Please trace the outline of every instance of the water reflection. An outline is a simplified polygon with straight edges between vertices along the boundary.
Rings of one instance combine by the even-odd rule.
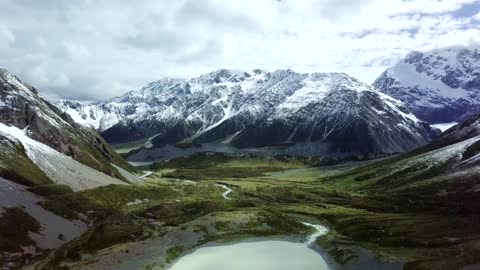
[[[309,248],[307,244],[284,241],[260,241],[258,242],[243,242],[225,246],[209,246],[203,247],[181,258],[170,270],[270,270],[319,270],[330,269],[321,255]]]

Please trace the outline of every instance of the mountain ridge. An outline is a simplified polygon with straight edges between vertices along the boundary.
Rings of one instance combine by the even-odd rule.
[[[320,150],[315,153],[326,153],[336,155],[354,154],[368,155],[372,153],[393,153],[406,151],[427,143],[439,134],[427,125],[420,122],[401,102],[381,93],[372,87],[342,73],[297,73],[291,70],[280,70],[268,72],[257,69],[249,72],[222,69],[190,79],[172,79],[166,78],[153,82],[142,88],[104,102],[82,106],[65,101],[56,102],[62,111],[72,113],[76,119],[81,118],[86,125],[114,119],[110,128],[103,130],[102,135],[109,142],[118,143],[149,138],[149,146],[160,147],[167,145],[192,145],[206,143],[218,143],[231,145],[237,148],[251,148],[279,146],[288,146],[294,144],[311,144],[302,146],[310,149],[292,148],[288,151],[305,152],[313,152],[311,142],[319,144],[313,147]],[[95,115],[109,115],[104,119],[98,119]],[[354,130],[358,131],[356,139],[354,135]]]
[[[401,61],[387,70],[372,84],[381,91],[406,103],[407,105],[418,118],[431,124],[454,122],[461,122],[479,112],[480,98],[480,50],[475,47],[452,47],[424,52],[412,51]]]
[[[69,115],[62,112],[38,95],[37,89],[25,83],[4,69],[0,69],[0,121],[2,128],[0,135],[1,148],[11,154],[3,156],[0,162],[0,171],[5,177],[14,178],[28,184],[36,184],[37,178],[44,179],[45,175],[36,173],[32,175],[24,172],[38,170],[31,165],[44,166],[42,171],[55,173],[49,168],[53,165],[45,156],[38,160],[34,160],[39,155],[32,155],[33,151],[27,151],[29,145],[34,145],[32,150],[44,149],[45,151],[39,151],[40,155],[46,151],[52,154],[50,158],[58,157],[62,160],[72,159],[71,164],[88,167],[110,176],[125,180],[114,165],[133,171],[132,167],[116,154],[114,150],[93,130],[82,126],[74,122]],[[24,167],[9,166],[11,160],[20,160]],[[18,140],[19,134],[23,134],[24,141]],[[28,163],[27,159],[31,159],[35,164]],[[47,179],[39,182],[48,182]]]

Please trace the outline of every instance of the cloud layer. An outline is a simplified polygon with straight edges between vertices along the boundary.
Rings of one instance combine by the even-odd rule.
[[[82,0],[72,1],[50,0],[0,0],[0,64],[38,88],[44,95],[55,98],[71,98],[85,100],[95,100],[111,97],[139,87],[164,76],[189,77],[220,68],[230,68],[248,70],[255,68],[269,69],[290,68],[301,71],[342,71],[369,82],[411,50],[425,50],[454,45],[477,45],[480,41],[480,0],[226,0],[149,0],[139,1],[117,0]]]

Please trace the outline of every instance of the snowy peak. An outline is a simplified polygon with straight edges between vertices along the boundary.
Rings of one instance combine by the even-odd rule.
[[[85,126],[92,127],[101,131],[107,130],[122,121],[142,121],[148,118],[191,117],[195,116],[194,112],[208,104],[220,106],[225,110],[229,102],[235,100],[239,101],[246,98],[257,100],[271,98],[286,101],[282,106],[286,108],[291,107],[291,103],[319,101],[329,91],[333,89],[342,89],[360,91],[375,91],[371,87],[343,73],[320,73],[304,74],[296,73],[291,70],[278,70],[274,72],[268,72],[256,69],[249,72],[222,69],[202,75],[196,78],[186,79],[165,78],[151,83],[140,89],[132,91],[122,96],[92,104],[84,104],[74,101],[62,100],[54,103],[63,111],[67,113],[77,122]],[[195,108],[186,108],[185,104],[195,102]],[[294,108],[302,105],[297,105],[293,104]],[[251,107],[253,114],[255,108]],[[193,111],[191,114],[185,110]],[[289,100],[284,99],[291,96]]]
[[[195,80],[193,81],[199,82],[203,84],[210,85],[224,83],[228,82],[235,83],[242,81],[251,76],[250,74],[246,72],[226,69],[220,69],[207,74],[202,75]]]
[[[119,97],[95,104],[82,105],[66,102],[60,103],[60,108],[82,124],[93,126],[101,131],[104,138],[111,142],[120,143],[149,138],[145,147],[154,148],[169,145],[186,145],[212,143],[232,146],[238,148],[253,148],[304,144],[299,152],[332,153],[342,155],[354,152],[363,155],[374,153],[393,153],[405,151],[428,142],[435,132],[419,120],[406,108],[405,104],[380,92],[376,89],[343,73],[298,73],[291,70],[280,70],[269,72],[260,70],[240,71],[221,69],[195,78],[185,79],[175,79],[165,78]],[[378,128],[387,130],[378,135]],[[369,143],[358,146],[362,140]]]
[[[42,122],[56,127],[65,129],[72,128],[71,123],[69,123],[52,109],[38,94],[37,90],[31,86],[21,81],[21,80],[4,69],[0,69],[0,121],[11,124],[23,129],[29,124],[24,118],[29,117],[37,122]]]
[[[7,70],[0,67],[0,81],[1,79],[3,85],[6,86],[6,85],[10,85],[10,87],[5,87],[4,89],[5,91],[14,92],[21,92],[22,95],[33,96],[33,95],[37,95],[38,93],[36,89],[28,85],[23,82],[17,77],[8,72]]]
[[[480,102],[480,50],[476,48],[452,47],[428,52],[411,52],[400,62],[386,71],[375,81],[374,86],[383,92],[405,102],[414,113],[422,120],[432,123],[460,122],[478,111],[478,106]]]
[[[80,124],[86,127],[95,129],[100,130],[105,130],[111,127],[120,121],[120,116],[119,109],[115,106],[109,106],[99,103],[92,103],[94,104],[80,102],[71,100],[57,100],[52,103],[63,112],[67,113],[75,122]],[[113,102],[112,104],[117,104],[117,102]]]
[[[413,65],[418,73],[422,73],[433,78],[435,80],[439,80],[447,86],[453,89],[470,89],[473,87],[479,87],[471,82],[477,80],[480,74],[480,51],[476,48],[468,49],[466,48],[456,47],[440,50],[436,50],[429,53],[411,52],[401,63]],[[468,95],[464,98],[469,98]]]

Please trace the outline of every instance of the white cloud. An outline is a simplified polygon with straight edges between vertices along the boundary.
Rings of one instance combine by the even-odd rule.
[[[11,32],[9,28],[3,25],[0,25],[0,48],[4,48],[3,49],[7,48],[12,44],[15,42],[15,37],[13,33]]]
[[[480,15],[462,18],[454,14],[463,8],[480,9],[480,1],[472,0],[244,0],[185,0],[173,1],[161,0],[129,1],[97,0],[61,1],[47,0],[39,2],[35,0],[0,0],[0,64],[36,86],[44,93],[51,96],[90,99],[107,98],[144,85],[163,76],[192,76],[219,68],[251,69],[256,68],[272,69],[293,68],[302,71],[343,71],[370,83],[388,66],[393,64],[411,50],[426,50],[445,46],[478,44],[480,35]]]
[[[58,73],[53,79],[51,83],[53,86],[58,87],[66,87],[70,84],[70,80],[67,75],[66,75],[62,73]]]
[[[480,21],[480,12],[475,15],[473,17],[474,20]]]
[[[62,49],[64,54],[73,61],[79,61],[83,59],[88,58],[90,55],[89,50],[81,44],[77,44],[68,42],[62,42]]]

